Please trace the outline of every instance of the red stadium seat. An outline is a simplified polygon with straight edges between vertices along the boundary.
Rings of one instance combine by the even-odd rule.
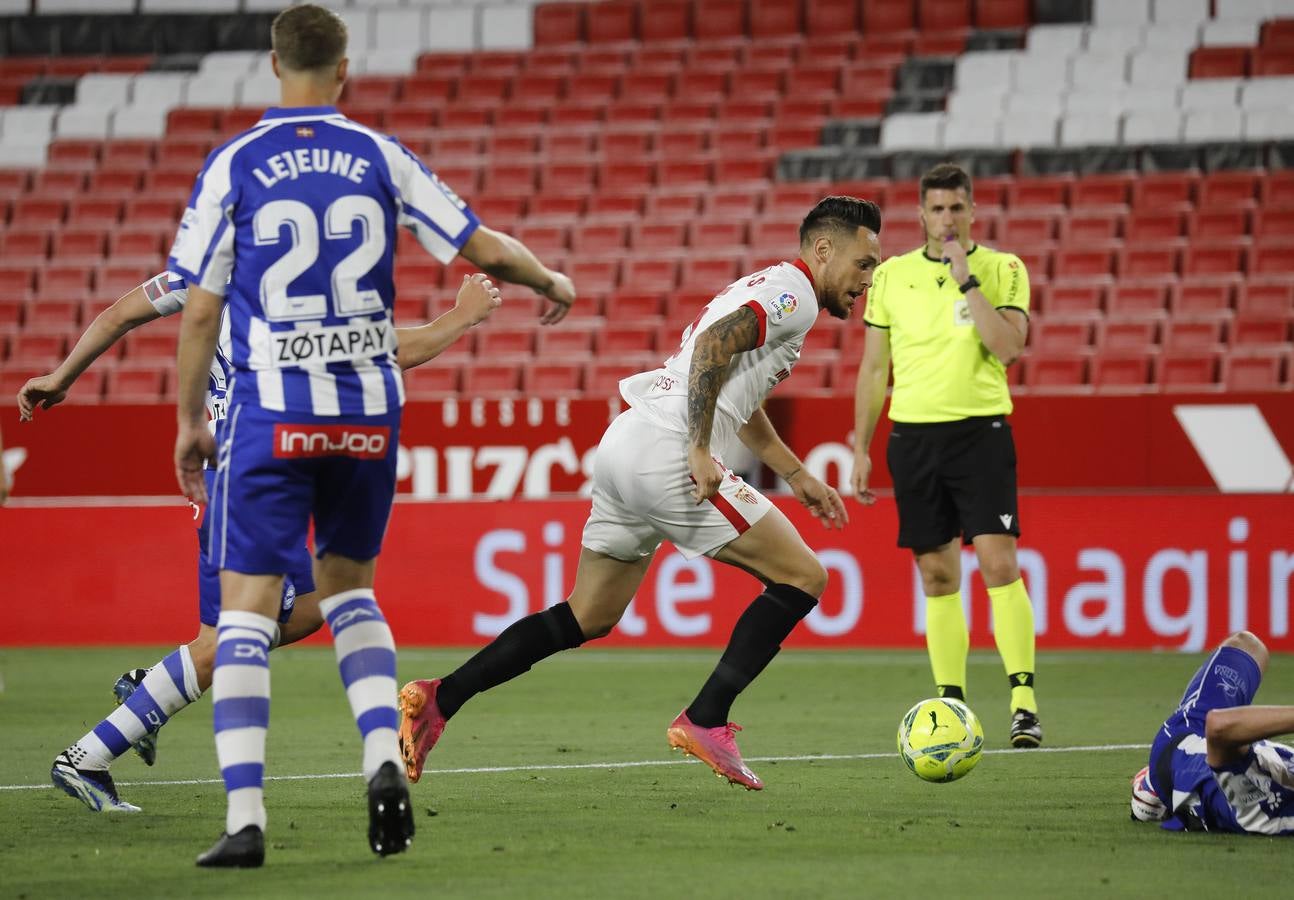
[[[133,225],[157,225],[172,228],[178,227],[183,201],[166,198],[155,198],[143,196],[127,201],[124,205],[124,219]],[[115,201],[108,201],[115,205],[118,211],[109,218],[101,221],[112,222],[121,214],[122,204]],[[78,204],[73,204],[70,210],[70,219],[78,215]],[[96,214],[86,209],[87,218]]]
[[[681,252],[686,245],[686,225],[682,222],[654,222],[646,220],[635,225],[630,231],[630,245],[636,252],[663,252],[668,253]]]
[[[22,333],[11,338],[7,366],[11,368],[25,367],[50,371],[62,361],[66,347],[66,339],[63,335]]]
[[[1135,247],[1127,247],[1119,253],[1117,266],[1120,279],[1137,279],[1177,274],[1179,259],[1179,250],[1171,247]]]
[[[1084,353],[1046,354],[1028,353],[1023,361],[1023,383],[1032,391],[1043,392],[1072,392],[1082,389],[1087,381],[1087,373],[1090,356]]]
[[[619,262],[611,260],[578,260],[572,264],[568,273],[581,292],[597,295],[611,294],[616,289],[618,282]],[[629,290],[635,290],[634,286],[629,285]]]
[[[751,0],[750,9],[750,35],[756,41],[798,37],[803,30],[803,10],[801,0]]]
[[[917,0],[917,22],[923,33],[962,31],[971,28],[971,0]]]
[[[887,2],[869,2],[863,4],[862,15],[862,31],[869,39],[873,36],[882,35],[908,34],[916,28],[914,3],[910,0],[887,0]]]
[[[178,335],[174,333],[164,333],[148,329],[132,332],[125,341],[124,358],[129,363],[147,363],[169,367],[174,365],[178,349]]]
[[[1294,379],[1294,352],[1286,348],[1275,348],[1238,351],[1234,350],[1222,360],[1221,377],[1225,390],[1234,392],[1245,391],[1267,391],[1288,388]]]
[[[693,36],[700,42],[730,43],[743,40],[747,34],[746,19],[746,4],[741,0],[698,0],[694,3]]]
[[[1188,277],[1207,276],[1214,277],[1235,276],[1245,271],[1247,252],[1243,243],[1234,243],[1228,245],[1214,239],[1188,247],[1184,252],[1183,274]]]
[[[1082,352],[1091,346],[1093,324],[1090,318],[1071,319],[1065,318],[1057,318],[1049,315],[1045,318],[1037,318],[1031,325],[1028,343],[1031,349],[1047,354]]]
[[[1263,242],[1288,240],[1294,237],[1294,205],[1270,206],[1264,201],[1253,215],[1253,235],[1256,241]]]
[[[1096,346],[1100,349],[1102,354],[1133,352],[1147,352],[1157,346],[1162,316],[1123,316],[1116,318],[1110,318],[1098,323],[1096,333]]]
[[[1258,77],[1285,76],[1294,75],[1294,57],[1291,53],[1291,48],[1287,46],[1268,49],[1260,49],[1251,56],[1251,75]]]
[[[535,332],[533,328],[510,328],[489,327],[478,330],[476,341],[475,356],[488,361],[518,358],[529,358],[534,354]]]
[[[1066,177],[1040,177],[1013,181],[1006,190],[1005,205],[1012,210],[1037,207],[1054,209],[1061,212],[1067,204],[1071,179]]]
[[[588,358],[594,349],[594,340],[599,331],[595,326],[572,326],[565,323],[561,328],[540,328],[536,336],[535,357],[541,360],[559,361],[574,358],[582,360]]]
[[[11,225],[20,225],[25,227],[56,226],[63,222],[67,204],[62,200],[41,199],[33,197],[23,197],[14,201],[11,221]]]
[[[1275,245],[1256,247],[1252,254],[1250,269],[1251,274],[1260,275],[1287,275],[1294,274],[1294,255],[1286,247]]]
[[[48,297],[79,297],[88,295],[91,287],[93,269],[90,265],[54,262],[39,273],[37,288],[39,294]]]
[[[1237,315],[1233,321],[1231,333],[1231,344],[1238,346],[1259,346],[1281,344],[1291,341],[1290,324],[1294,319],[1294,315],[1258,315],[1245,313]]]
[[[731,250],[744,247],[746,243],[746,226],[744,220],[725,218],[716,220],[712,219],[696,222],[689,226],[687,243],[689,247],[699,250]]]
[[[52,231],[46,228],[32,229],[11,229],[6,232],[0,232],[0,249],[6,261],[30,261],[34,264],[42,264],[50,253]]]
[[[1049,249],[1056,232],[1056,217],[1048,214],[1029,214],[1007,215],[1000,221],[995,240],[1003,246],[1013,248],[1045,244]]]
[[[572,362],[535,362],[524,366],[522,387],[528,395],[543,397],[576,396],[581,393],[583,377],[583,364]]]
[[[1103,353],[1093,359],[1091,376],[1092,384],[1099,391],[1140,391],[1148,389],[1151,382],[1155,354],[1149,350],[1141,352],[1122,351],[1115,353]]]
[[[1243,207],[1216,209],[1212,209],[1202,202],[1201,207],[1194,216],[1189,218],[1189,227],[1190,237],[1194,240],[1213,238],[1231,239],[1244,236],[1248,232],[1249,214]]]
[[[427,364],[404,372],[406,394],[409,399],[434,399],[458,394],[461,382],[459,365],[455,363],[447,364],[438,358]]]
[[[1250,48],[1237,46],[1197,47],[1191,54],[1189,68],[1189,78],[1243,78],[1249,76]]]
[[[1027,28],[1031,22],[1032,11],[1030,0],[976,0],[974,22],[976,28],[984,30],[1014,30]]]
[[[1259,281],[1253,280],[1239,285],[1237,297],[1237,311],[1244,314],[1275,315],[1294,313],[1294,280],[1284,278],[1274,281]]]
[[[673,290],[678,282],[678,265],[675,259],[665,257],[643,258],[630,259],[626,264],[622,281],[630,289],[644,292]]]
[[[533,18],[533,37],[535,46],[572,44],[583,41],[585,36],[585,14],[589,4],[583,3],[546,3],[535,7]]]
[[[592,224],[581,224],[574,227],[571,232],[571,250],[585,256],[619,252],[624,248],[626,240],[626,226],[618,222],[599,223]],[[591,213],[597,211],[591,209]]]
[[[652,0],[649,14],[642,16],[640,28],[642,40],[646,44],[668,41],[682,41],[689,36],[691,28],[691,13],[692,3],[688,0]]]
[[[1109,278],[1113,265],[1113,254],[1104,250],[1074,250],[1060,249],[1054,255],[1055,275],[1057,279],[1076,278]]]
[[[0,261],[0,282],[5,285],[5,296],[24,300],[34,289],[37,273],[41,270],[40,261],[24,262],[11,261],[7,259]]]
[[[1294,206],[1294,170],[1281,170],[1279,171],[1269,171],[1260,186],[1260,201],[1263,208]]]
[[[648,322],[655,323],[659,321],[663,313],[662,299],[660,294],[651,292],[636,292],[628,289],[617,293],[609,299],[605,307],[605,315],[610,323]]]
[[[406,295],[402,297],[397,297],[394,302],[393,317],[397,326],[411,326],[424,323],[428,320],[427,309],[427,303],[425,297],[414,297]]]
[[[1193,207],[1193,198],[1198,176],[1189,173],[1173,172],[1151,174],[1143,176],[1134,182],[1132,189],[1132,204],[1134,211],[1143,211],[1150,214],[1161,214],[1176,211],[1191,211]]]
[[[708,291],[714,294],[739,276],[736,260],[729,255],[719,257],[695,257],[683,262],[680,282],[682,289],[689,291]]]
[[[1211,317],[1171,318],[1165,325],[1163,343],[1166,348],[1174,351],[1213,350],[1222,344],[1225,336],[1225,325],[1227,317],[1213,316]]]
[[[54,240],[52,254],[56,261],[64,263],[88,262],[95,263],[104,256],[106,232],[102,227],[92,227],[82,226],[77,228],[68,227],[58,233]]]
[[[101,153],[101,164],[118,168],[135,166],[145,168],[153,163],[156,153],[156,142],[151,140],[119,139],[106,142]],[[259,122],[260,111],[256,111],[258,115]]]
[[[1174,315],[1213,316],[1224,313],[1230,314],[1233,285],[1230,280],[1209,281],[1191,279],[1175,287],[1170,294],[1170,307]]]
[[[1250,208],[1256,205],[1257,189],[1261,176],[1253,172],[1239,171],[1213,173],[1204,177],[1199,184],[1197,203],[1201,210],[1210,210],[1222,208]]]
[[[635,358],[628,358],[615,362],[598,362],[586,364],[584,372],[584,395],[596,399],[619,396],[619,381],[626,377],[658,366],[660,362],[653,354]]]
[[[1167,391],[1208,391],[1216,388],[1219,368],[1220,353],[1199,348],[1188,352],[1167,352],[1156,360],[1154,381]]]
[[[859,24],[858,13],[858,3],[854,0],[809,0],[806,11],[806,32],[812,40],[815,36],[833,37],[856,32]]]
[[[24,319],[24,327],[30,333],[64,334],[80,325],[80,302],[74,301],[46,300],[28,302]]]
[[[464,367],[462,373],[462,391],[469,396],[503,396],[515,394],[520,391],[521,364],[519,362],[495,364],[475,362]]]
[[[1166,303],[1168,291],[1168,282],[1161,280],[1148,280],[1138,281],[1130,279],[1126,281],[1121,279],[1110,289],[1107,299],[1107,310],[1112,315],[1131,316],[1158,315],[1163,313]]]

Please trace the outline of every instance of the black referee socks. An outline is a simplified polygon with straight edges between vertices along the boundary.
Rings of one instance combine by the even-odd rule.
[[[739,618],[720,661],[686,712],[692,722],[704,728],[718,727],[727,723],[731,706],[740,692],[763,671],[780,650],[780,645],[797,625],[817,604],[817,599],[796,587],[786,584],[774,584],[767,587],[747,608]]]

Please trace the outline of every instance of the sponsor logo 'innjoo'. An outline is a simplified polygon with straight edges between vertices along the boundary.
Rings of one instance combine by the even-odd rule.
[[[389,447],[390,428],[386,426],[316,425],[279,423],[274,426],[274,457],[279,458],[313,458],[333,456],[344,456],[360,459],[383,459]]]

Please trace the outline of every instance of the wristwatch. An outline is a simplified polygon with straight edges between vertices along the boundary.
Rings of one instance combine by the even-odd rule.
[[[959,291],[963,294],[965,294],[974,288],[980,287],[980,282],[976,276],[973,273],[965,282],[959,285]]]

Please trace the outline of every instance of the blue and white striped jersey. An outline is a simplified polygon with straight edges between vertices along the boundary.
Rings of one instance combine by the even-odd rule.
[[[222,310],[219,340],[209,376],[206,404],[213,429],[216,423],[224,419],[227,411],[227,392],[232,373],[232,365],[230,361],[230,319],[227,303]],[[187,282],[173,272],[166,272],[151,278],[141,286],[147,299],[160,316],[166,317],[181,312],[188,298]]]
[[[471,209],[397,141],[347,119],[331,107],[270,109],[256,126],[212,152],[198,178],[171,252],[168,268],[180,278],[226,298],[230,319],[231,403],[249,402],[268,410],[330,416],[380,415],[403,405],[404,391],[395,358],[396,341],[392,317],[396,226],[408,227],[427,251],[445,264],[454,258],[479,224]]]

